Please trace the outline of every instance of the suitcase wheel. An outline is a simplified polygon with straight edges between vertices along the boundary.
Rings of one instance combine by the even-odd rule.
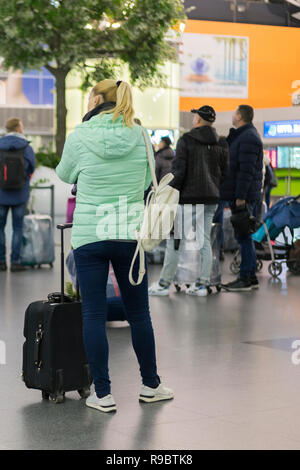
[[[59,404],[64,402],[65,398],[65,393],[56,393],[58,394],[50,395],[51,399],[52,402],[56,404]]]
[[[89,397],[91,393],[90,388],[85,388],[83,389],[79,389],[78,392],[81,398],[84,399],[88,398]]]
[[[50,396],[51,395],[47,392],[46,391],[42,391],[42,397],[44,400],[48,400]]]

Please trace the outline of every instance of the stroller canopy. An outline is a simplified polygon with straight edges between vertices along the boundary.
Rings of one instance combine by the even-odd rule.
[[[293,197],[287,197],[280,200],[275,204],[272,207],[265,215],[264,220],[271,219],[276,228],[283,228],[287,226],[291,229],[300,227],[300,203]]]

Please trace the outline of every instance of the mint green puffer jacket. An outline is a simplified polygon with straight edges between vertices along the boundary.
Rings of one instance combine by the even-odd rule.
[[[61,160],[56,169],[57,174],[62,181],[69,183],[77,182],[77,190],[76,207],[74,216],[71,243],[74,249],[86,244],[104,240],[135,240],[135,232],[140,226],[143,219],[144,205],[144,192],[149,186],[151,182],[151,175],[141,126],[136,125],[132,128],[124,126],[122,116],[113,123],[111,114],[97,115],[77,126],[74,131],[67,138]]]

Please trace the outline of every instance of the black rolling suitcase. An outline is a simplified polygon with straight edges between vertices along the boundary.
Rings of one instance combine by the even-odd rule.
[[[54,403],[60,403],[64,401],[65,392],[77,390],[82,398],[88,397],[90,393],[90,386],[92,381],[83,343],[81,305],[79,301],[79,291],[77,287],[77,301],[73,301],[64,294],[64,228],[70,228],[73,224],[63,224],[56,227],[61,230],[61,292],[49,294],[48,299],[34,302],[29,305],[25,314],[24,330],[25,342],[23,348],[23,380],[28,388],[41,390],[43,399],[51,398]]]

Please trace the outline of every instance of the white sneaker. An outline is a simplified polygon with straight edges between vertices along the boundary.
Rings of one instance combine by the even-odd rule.
[[[148,294],[152,296],[168,296],[169,294],[169,286],[160,286],[159,281],[154,283],[149,287],[148,292]]]
[[[113,396],[110,394],[100,399],[97,396],[95,392],[86,400],[86,406],[96,409],[103,412],[109,412],[116,411],[116,405]]]
[[[159,384],[159,385],[156,389],[143,385],[142,386],[141,391],[139,397],[139,401],[148,403],[153,402],[155,402],[165,400],[169,400],[174,398],[174,394],[172,390],[163,386],[163,384]]]
[[[197,296],[204,297],[208,295],[208,290],[206,286],[204,285],[196,286],[196,284],[194,283],[186,290],[186,294],[188,295],[192,295]]]

